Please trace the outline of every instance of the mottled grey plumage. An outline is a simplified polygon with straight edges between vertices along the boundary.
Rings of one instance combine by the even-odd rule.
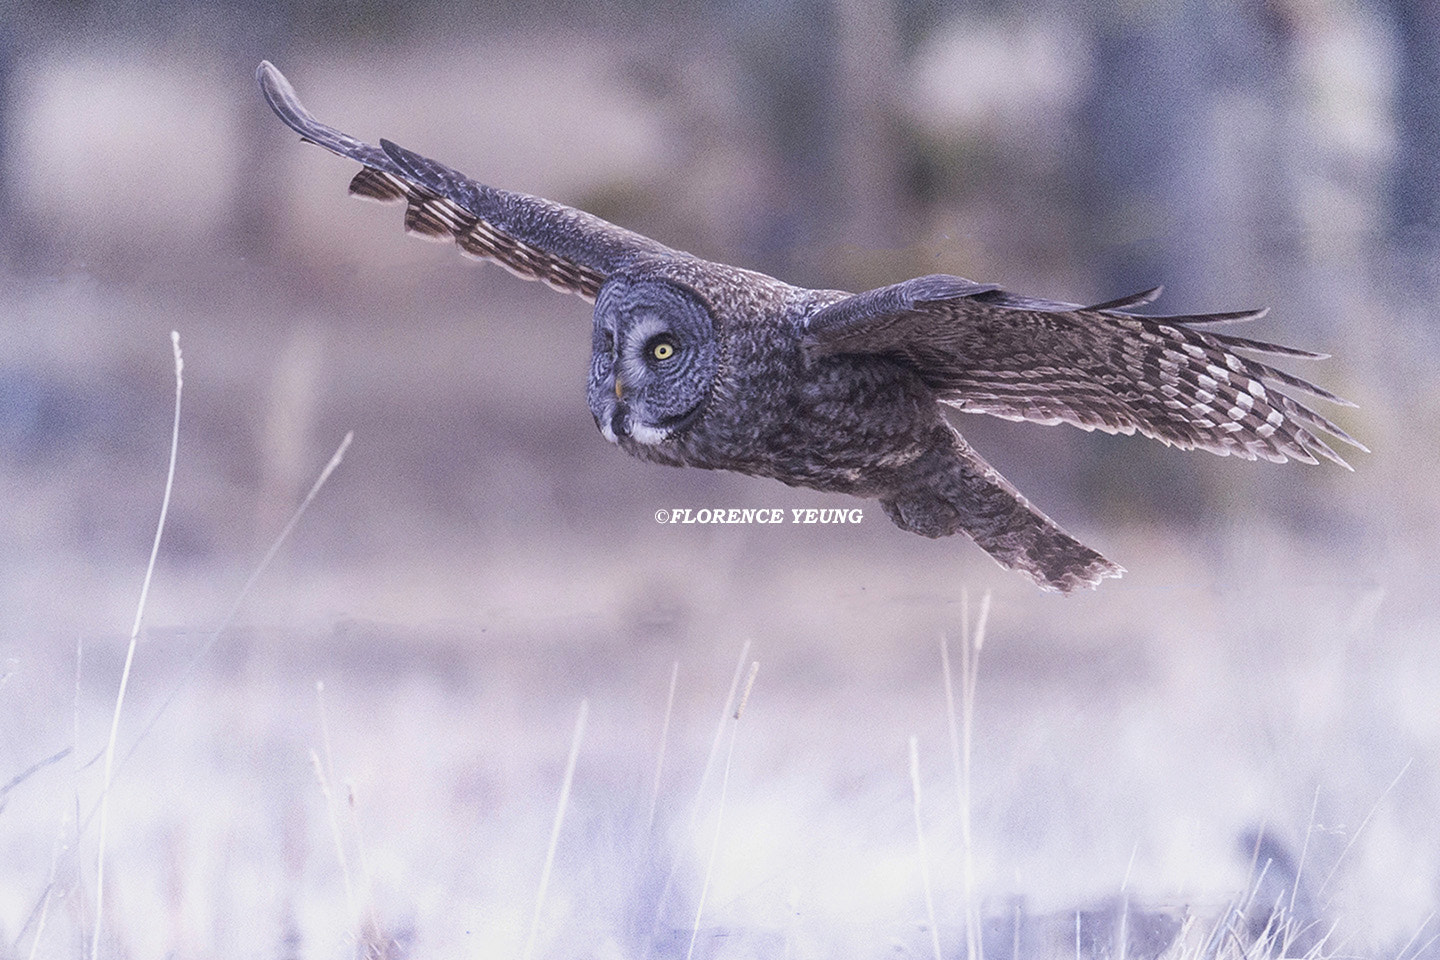
[[[1255,320],[1265,311],[1145,318],[1130,311],[1155,299],[1160,289],[1088,307],[1020,297],[990,285],[938,274],[858,294],[795,287],[759,273],[695,258],[573,208],[482,184],[382,139],[376,148],[313,120],[277,69],[263,62],[256,76],[275,113],[304,138],[363,164],[350,192],[373,199],[406,201],[406,229],[431,237],[455,240],[463,251],[595,302],[588,404],[603,435],[632,455],[655,463],[737,471],[801,486],[877,499],[897,526],[932,538],[963,531],[1002,564],[1026,574],[1043,588],[1066,592],[1124,571],[1065,533],[983,460],[943,416],[941,404],[1011,419],[1146,435],[1173,445],[1254,459],[1315,461],[1317,454],[1345,466],[1321,433],[1365,449],[1336,425],[1282,392],[1285,387],[1344,404],[1345,400],[1238,352],[1316,358],[1318,354],[1198,329],[1196,325]]]

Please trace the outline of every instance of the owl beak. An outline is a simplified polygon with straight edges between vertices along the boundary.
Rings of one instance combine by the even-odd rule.
[[[617,400],[622,398],[622,380],[618,373],[615,375],[614,392]]]

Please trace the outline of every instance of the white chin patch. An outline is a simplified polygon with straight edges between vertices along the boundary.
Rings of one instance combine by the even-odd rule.
[[[670,430],[652,427],[641,424],[631,424],[631,439],[643,445],[656,445],[662,442],[669,436]],[[611,443],[619,443],[619,437],[615,434],[609,418],[601,419],[600,430],[605,440]]]
[[[631,424],[631,436],[637,442],[644,445],[656,445],[662,442],[668,437],[670,430],[653,427],[641,424]],[[609,433],[608,424],[606,429]]]

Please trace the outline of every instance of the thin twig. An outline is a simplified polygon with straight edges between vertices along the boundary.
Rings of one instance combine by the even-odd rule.
[[[109,791],[113,781],[115,753],[122,710],[159,549],[172,494],[178,449],[183,381],[183,363],[178,332],[171,331],[175,378],[175,398],[168,469],[160,513],[131,631],[106,749],[99,810],[100,819],[97,860],[95,918],[91,948],[91,960],[98,960],[103,918],[104,873],[109,811]]]
[[[530,960],[537,942],[543,907],[564,817],[567,808],[575,770],[588,715],[588,699],[582,699],[576,721],[550,838],[539,884],[531,927],[522,960]]]
[[[754,660],[751,665],[743,690],[732,718],[737,721],[741,719],[742,714],[748,702],[758,674],[759,662]]]
[[[1317,783],[1312,800],[1312,806],[1302,847],[1291,887],[1289,899],[1289,912],[1293,917],[1299,882],[1307,859],[1308,849],[1313,832],[1320,788]]]
[[[961,751],[961,740],[952,679],[953,673],[949,654],[947,637],[943,632],[940,637],[940,648],[942,664],[942,675],[946,701],[948,725],[950,738],[952,766],[957,790],[957,800],[963,810],[964,804],[964,778]]]
[[[1338,941],[1333,949],[1328,948],[1329,943],[1340,923],[1340,919],[1336,918],[1330,926],[1306,956],[1314,958],[1339,956],[1340,950],[1345,944],[1345,937]]]

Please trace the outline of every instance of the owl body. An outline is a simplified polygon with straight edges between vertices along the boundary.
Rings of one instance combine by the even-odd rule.
[[[915,461],[945,426],[933,392],[911,368],[890,358],[850,354],[812,355],[806,341],[806,320],[818,310],[851,296],[845,292],[806,290],[757,273],[688,258],[614,276],[597,296],[591,369],[588,390],[592,415],[602,434],[631,455],[655,464],[725,470],[780,480],[789,485],[865,497],[880,497],[896,488],[905,466]],[[702,318],[700,338],[686,339],[686,324],[674,324],[674,314],[659,324],[636,305],[667,296],[652,294],[655,287],[668,288],[676,301],[688,301]],[[678,364],[684,355],[714,348],[714,356],[679,375],[646,378],[667,362]],[[658,361],[644,349],[657,337],[668,333],[676,339],[674,355]],[[677,381],[691,389],[686,399],[667,405]],[[649,389],[667,392],[654,409],[635,409],[650,402]],[[644,430],[646,424],[666,423],[665,431]],[[637,424],[616,423],[617,412]],[[629,371],[622,355],[631,354]]]
[[[919,277],[858,294],[801,288],[750,270],[702,260],[563,204],[478,183],[449,168],[382,139],[376,147],[314,120],[277,69],[262,62],[256,76],[274,112],[304,139],[362,164],[349,189],[360,198],[405,203],[405,228],[594,303],[587,401],[600,435],[634,457],[654,464],[734,471],[806,488],[876,499],[899,528],[933,538],[964,532],[998,562],[1031,578],[1042,589],[1067,592],[1124,571],[1059,528],[973,450],[942,412],[945,406],[1010,419],[1148,436],[1174,446],[1254,459],[1316,463],[1319,455],[1347,467],[1324,437],[1364,447],[1291,394],[1298,392],[1345,404],[1323,388],[1278,369],[1255,355],[1318,358],[1319,354],[1213,331],[1211,325],[1257,320],[1265,311],[1146,317],[1134,311],[1157,298],[1160,288],[1089,306],[1018,296],[996,286],[945,275]]]

